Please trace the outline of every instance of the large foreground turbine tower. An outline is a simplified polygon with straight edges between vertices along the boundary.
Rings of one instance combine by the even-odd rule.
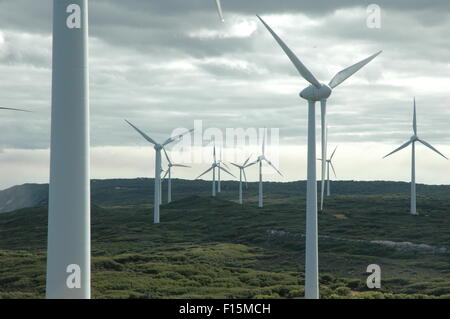
[[[53,5],[53,44],[52,89],[50,172],[48,225],[48,245],[46,291],[46,298],[71,299],[87,299],[91,297],[90,274],[90,184],[89,161],[89,81],[88,58],[88,0],[54,0]]]
[[[308,101],[308,148],[307,181],[306,235],[306,255],[305,288],[305,297],[308,299],[319,299],[318,268],[318,236],[317,213],[317,189],[316,166],[316,130],[315,118],[316,110],[315,108],[316,102],[321,102],[322,118],[321,122],[322,144],[322,183],[321,187],[324,188],[325,170],[326,160],[327,156],[326,151],[326,103],[331,94],[333,89],[359,70],[381,53],[381,51],[341,71],[335,75],[328,85],[319,82],[314,76],[273,30],[258,16],[260,20],[271,34],[289,58],[303,78],[308,81],[311,85],[301,91],[300,96]]]
[[[385,158],[405,148],[410,145],[412,145],[412,151],[411,174],[411,186],[410,211],[411,215],[418,215],[416,208],[416,188],[415,157],[415,143],[419,142],[435,152],[446,159],[449,159],[427,142],[419,138],[417,134],[417,127],[416,106],[416,102],[414,98],[413,124],[413,134],[410,139],[410,140],[406,142],[401,146],[395,150],[384,157]]]

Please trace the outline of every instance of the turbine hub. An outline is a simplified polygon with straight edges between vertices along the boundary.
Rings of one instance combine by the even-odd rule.
[[[331,95],[332,91],[331,87],[325,84],[322,84],[320,88],[318,88],[313,85],[311,85],[306,88],[299,93],[300,97],[305,99],[309,101],[320,101],[324,99],[326,99]]]
[[[161,151],[163,148],[163,146],[159,144],[158,144],[154,146],[154,149],[157,151]]]
[[[411,138],[411,142],[415,142],[415,141],[419,140],[419,137],[415,135],[414,134]]]

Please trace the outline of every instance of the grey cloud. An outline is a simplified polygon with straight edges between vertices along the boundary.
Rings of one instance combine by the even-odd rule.
[[[256,20],[253,13],[262,13],[270,21],[272,14],[287,13],[305,14],[319,23],[300,31],[295,24],[276,29],[319,79],[327,81],[338,71],[383,48],[385,53],[336,90],[329,102],[329,119],[334,141],[370,141],[393,142],[402,140],[409,135],[410,103],[415,94],[420,100],[420,126],[423,134],[439,141],[450,143],[446,130],[449,112],[444,110],[450,103],[445,91],[427,90],[416,92],[401,81],[426,75],[449,84],[448,52],[450,47],[448,13],[449,1],[376,1],[383,8],[383,27],[379,31],[365,28],[364,15],[356,18],[343,9],[358,7],[362,10],[370,1],[223,1],[224,10],[229,18],[226,25],[219,24],[212,0],[184,1],[180,0],[137,1],[91,0],[91,84],[92,142],[93,146],[146,145],[124,122],[124,118],[131,120],[158,139],[163,139],[176,127],[191,127],[194,119],[203,119],[206,126],[223,127],[279,127],[283,143],[296,145],[305,138],[307,109],[305,102],[298,97],[298,92],[307,85],[265,29],[257,22],[258,29],[248,37],[212,38],[191,38],[190,33],[201,30],[217,30],[224,33],[235,18]],[[51,1],[0,1],[0,29],[5,35],[8,51],[0,43],[0,69],[10,81],[0,83],[0,104],[11,106],[29,105],[37,112],[24,116],[1,114],[0,125],[8,131],[2,139],[3,147],[32,148],[47,148],[49,143],[50,42],[38,43],[51,34]],[[34,40],[30,42],[15,41],[13,36],[28,33]],[[392,77],[399,81],[392,83]]]

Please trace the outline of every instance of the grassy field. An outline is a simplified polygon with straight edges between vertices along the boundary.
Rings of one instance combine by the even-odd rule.
[[[225,192],[216,199],[205,196],[190,196],[161,207],[161,224],[151,224],[151,204],[112,204],[92,207],[92,293],[94,298],[302,298],[304,293],[305,198],[300,196],[276,194],[266,199],[266,208],[256,209],[256,193],[249,193],[245,207],[229,200],[235,195],[225,187]],[[422,196],[418,198],[418,209],[421,215],[416,217],[408,215],[408,197],[404,195],[334,195],[327,200],[325,212],[319,214],[319,236],[320,290],[321,298],[450,298],[450,198]],[[0,298],[43,298],[45,293],[45,278],[47,207],[37,207],[0,215]],[[375,263],[382,267],[382,289],[370,291],[366,286],[366,266]],[[426,248],[415,247],[399,248],[372,242],[379,240],[430,245]]]

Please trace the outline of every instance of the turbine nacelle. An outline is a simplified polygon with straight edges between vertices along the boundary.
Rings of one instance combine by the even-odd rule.
[[[309,86],[299,93],[300,97],[305,99],[309,101],[320,101],[326,99],[330,96],[332,92],[332,88],[329,86],[325,84],[321,84],[320,88],[313,85]]]

